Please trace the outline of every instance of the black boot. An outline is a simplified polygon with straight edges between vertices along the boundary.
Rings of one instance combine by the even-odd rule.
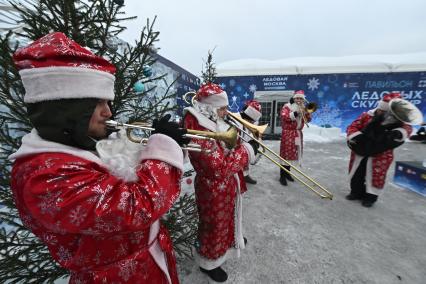
[[[252,178],[248,175],[244,177],[245,182],[251,184],[257,184],[257,181]]]
[[[291,167],[289,166],[284,166],[286,170],[287,168],[288,172],[288,174],[286,171],[285,175],[286,179],[292,182],[294,182],[294,180],[292,176],[290,175],[290,171]]]
[[[352,200],[350,201],[355,200],[360,200],[363,198],[352,193],[349,194],[345,196],[347,197],[344,197],[348,200]]]
[[[228,278],[228,276],[226,272],[220,267],[214,268],[216,269],[209,270],[203,269],[205,268],[200,267],[200,271],[208,275],[213,281],[221,283],[221,282],[225,282]]]
[[[280,181],[281,185],[286,186],[287,186],[287,181],[285,175],[286,174],[284,170],[282,169],[280,169]]]
[[[363,198],[362,201],[362,206],[366,207],[368,208],[373,206],[373,204],[377,201],[377,197],[379,196],[373,194],[367,193],[366,193]]]

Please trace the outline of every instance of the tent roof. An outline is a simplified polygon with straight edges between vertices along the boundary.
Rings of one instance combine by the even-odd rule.
[[[243,59],[225,62],[217,65],[216,69],[219,77],[224,76],[239,76],[262,75],[286,75],[309,74],[351,73],[376,73],[399,72],[407,72],[426,71],[426,52],[420,52],[418,53],[387,55],[358,55],[339,57],[302,57],[288,58],[277,60]]]

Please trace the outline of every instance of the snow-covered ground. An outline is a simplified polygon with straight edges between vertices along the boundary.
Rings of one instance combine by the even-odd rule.
[[[412,284],[424,284],[426,279],[426,198],[418,194],[391,184],[394,171],[394,164],[389,172],[386,191],[372,208],[365,208],[358,202],[344,200],[349,191],[347,172],[349,153],[344,137],[337,128],[324,129],[312,125],[304,130],[305,146],[303,166],[302,170],[334,194],[333,200],[322,199],[296,181],[285,188],[279,184],[279,168],[265,158],[261,159],[256,166],[252,167],[252,176],[259,181],[257,185],[249,185],[249,191],[243,196],[244,234],[248,240],[248,245],[239,259],[228,260],[223,267],[229,274],[228,283],[238,284],[265,283],[329,284],[333,283]],[[197,266],[191,259],[178,263],[181,284],[200,284],[209,283],[208,278],[199,271]],[[407,142],[395,151],[395,161],[420,161],[426,158],[426,144]],[[279,150],[279,141],[265,141],[277,154]],[[184,180],[183,190],[187,192],[192,190],[192,181]],[[65,279],[54,283],[68,283]]]
[[[317,129],[312,125],[305,133],[305,150],[302,170],[334,194],[333,200],[321,199],[298,182],[291,183],[286,188],[279,184],[279,168],[263,157],[252,169],[252,176],[258,180],[258,185],[249,185],[249,190],[244,196],[244,234],[248,240],[248,246],[242,253],[242,258],[227,261],[223,267],[230,274],[227,283],[373,283],[381,284],[404,283],[426,283],[426,199],[420,195],[388,183],[384,193],[372,208],[365,208],[358,202],[344,200],[349,191],[347,172],[349,153],[344,137],[332,129]],[[426,144],[407,142],[395,151],[395,160],[404,161],[420,161],[426,158]],[[207,277],[201,273],[193,261],[189,260],[179,264],[181,283],[208,283]],[[279,152],[279,141],[265,141],[274,151]],[[387,179],[392,182],[394,170],[393,163]],[[327,131],[326,135],[319,134],[318,131]]]

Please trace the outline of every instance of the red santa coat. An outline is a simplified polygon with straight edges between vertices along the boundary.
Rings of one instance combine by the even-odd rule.
[[[23,138],[23,146],[10,159],[16,159],[12,171],[11,187],[19,213],[24,224],[47,245],[52,257],[63,267],[71,272],[70,283],[178,283],[175,258],[171,241],[168,232],[159,222],[160,217],[168,211],[180,193],[180,181],[183,159],[182,152],[176,142],[166,136],[157,134],[147,147],[148,152],[142,152],[136,174],[137,179],[133,182],[126,182],[110,173],[101,160],[91,152],[52,142],[43,140],[34,131]],[[175,166],[157,159],[161,156],[152,146],[159,143],[170,150],[168,154],[173,158],[177,158]]]
[[[394,157],[392,148],[374,156],[368,157],[366,168],[366,191],[371,194],[380,195],[383,191],[386,180],[387,171],[392,163]],[[375,110],[371,110],[363,113],[347,127],[347,140],[351,140],[358,135],[362,134],[361,131],[370,122],[374,115]],[[352,178],[360,164],[364,156],[357,155],[354,151],[351,151],[349,166],[349,177]],[[412,127],[406,123],[400,128],[393,129],[400,131],[403,137],[401,141],[403,141],[408,137],[409,137],[412,131]]]
[[[285,159],[289,161],[296,161],[300,162],[303,151],[303,135],[302,130],[305,124],[301,116],[299,115],[295,118],[291,103],[286,103],[281,110],[281,123],[282,131],[280,147],[280,156]],[[311,121],[311,117],[310,113],[306,113],[307,122]]]
[[[189,158],[196,172],[194,185],[197,205],[200,220],[198,232],[198,247],[194,253],[197,263],[202,267],[209,270],[218,267],[227,259],[234,256],[239,256],[240,249],[245,248],[242,233],[242,223],[241,193],[247,189],[242,174],[243,168],[247,166],[250,160],[255,158],[251,146],[246,146],[244,143],[229,151],[225,149],[221,142],[197,139],[193,139],[192,143],[197,143],[204,149],[211,149],[211,153],[189,151]],[[188,108],[184,120],[185,128],[206,131],[214,131],[215,123],[203,116],[198,114],[193,108]]]

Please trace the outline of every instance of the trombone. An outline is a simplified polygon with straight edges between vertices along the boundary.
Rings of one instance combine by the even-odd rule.
[[[186,129],[187,134],[182,135],[186,138],[195,139],[214,140],[218,140],[223,141],[230,147],[234,147],[237,142],[237,135],[238,133],[236,127],[231,127],[228,131],[224,132],[215,132]],[[109,129],[125,129],[127,137],[131,142],[138,143],[146,145],[148,138],[142,138],[132,133],[136,130],[140,130],[146,132],[150,132],[155,131],[155,128],[150,127],[148,123],[142,122],[136,122],[129,124],[119,122],[112,120],[107,120],[105,123]],[[183,146],[182,149],[185,150],[199,152],[204,152],[208,153],[211,151],[206,149],[202,149],[200,145],[193,143]]]
[[[286,160],[276,153],[271,149],[261,142],[260,138],[267,126],[267,125],[258,126],[250,123],[245,120],[234,113],[228,112],[229,117],[228,122],[256,142],[262,147],[263,151],[259,151],[259,153],[267,158],[272,162],[303,184],[305,186],[323,199],[328,199],[332,200],[333,194],[326,189],[306,174],[296,167],[292,165]],[[281,165],[280,161],[285,163],[297,172],[300,176],[294,175],[294,172],[288,171],[285,167]],[[245,131],[240,125],[242,125],[247,128],[249,132]],[[247,142],[244,138],[240,135],[241,139]],[[265,152],[269,152],[273,157],[272,157]],[[275,160],[278,159],[279,161]]]

